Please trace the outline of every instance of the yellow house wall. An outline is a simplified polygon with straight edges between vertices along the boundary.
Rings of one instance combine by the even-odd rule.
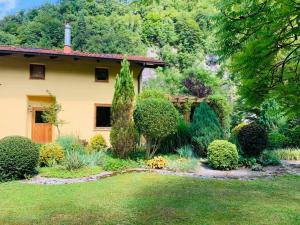
[[[62,105],[63,110],[58,117],[66,122],[61,129],[62,135],[66,135],[73,134],[87,140],[96,133],[101,133],[109,143],[109,128],[98,129],[94,129],[95,104],[111,104],[113,99],[115,79],[120,70],[120,63],[111,61],[81,60],[76,61],[71,58],[66,58],[62,57],[55,59],[50,59],[47,57],[38,57],[26,58],[21,55],[8,56],[0,57],[0,138],[10,135],[19,135],[31,138],[31,119],[32,117],[29,106],[38,107],[47,104],[46,100],[36,97],[41,96],[47,96],[47,90],[56,96],[57,101]],[[46,65],[46,80],[29,80],[29,64],[41,64]],[[95,82],[94,68],[109,68],[109,82]],[[137,93],[138,89],[138,75],[141,70],[140,66],[134,64],[131,66],[134,76],[135,93]],[[57,130],[53,129],[53,140],[55,138]]]

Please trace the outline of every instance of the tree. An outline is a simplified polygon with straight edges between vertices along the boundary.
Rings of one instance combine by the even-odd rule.
[[[112,126],[110,136],[110,140],[114,154],[122,158],[127,157],[130,152],[134,149],[136,136],[134,127],[133,118],[133,105],[135,93],[134,92],[133,75],[130,69],[130,65],[127,59],[123,59],[121,70],[117,76],[115,86],[115,91],[113,99],[112,108]]]
[[[207,148],[209,144],[213,141],[217,139],[222,139],[224,134],[219,121],[216,115],[213,111],[208,105],[207,103],[203,102],[196,108],[193,118],[192,123],[192,139],[193,145],[197,153],[201,155],[206,155],[207,153]]]
[[[183,82],[184,86],[187,88],[191,95],[201,98],[205,98],[206,97],[212,93],[212,89],[204,84],[201,80],[199,80],[193,76],[188,76]]]
[[[224,59],[230,58],[232,62],[232,70],[240,84],[239,92],[242,98],[245,99],[247,104],[253,106],[259,106],[266,99],[270,97],[277,99],[278,102],[286,106],[285,109],[292,113],[299,114],[300,106],[300,46],[299,37],[300,25],[299,20],[300,2],[291,0],[267,0],[257,1],[242,0],[240,1],[229,0],[225,1],[219,1],[220,14],[217,21],[218,27],[218,35],[220,46],[220,53]]]
[[[65,122],[65,121],[58,118],[58,114],[62,111],[62,107],[61,104],[58,103],[55,96],[54,96],[49,92],[48,91],[49,96],[54,100],[50,105],[43,107],[43,112],[42,117],[46,123],[48,123],[56,127],[57,128],[58,136],[59,138],[61,133],[60,130],[61,126],[66,123]]]
[[[87,39],[86,40],[87,32],[87,28],[85,18],[83,13],[82,12],[79,16],[78,20],[74,28],[74,33],[73,46],[75,50],[79,50],[82,51],[86,49]]]
[[[136,108],[134,112],[134,119],[136,126],[141,134],[146,138],[147,154],[147,158],[152,158],[155,154],[162,140],[168,136],[174,134],[177,130],[177,123],[179,115],[175,107],[168,100],[161,98],[157,98],[151,97],[138,101]]]

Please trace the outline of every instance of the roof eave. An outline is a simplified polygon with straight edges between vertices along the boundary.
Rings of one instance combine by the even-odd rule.
[[[123,58],[118,58],[108,57],[102,56],[104,57],[86,56],[82,56],[70,53],[70,54],[50,53],[37,52],[25,51],[20,51],[4,50],[0,50],[0,53],[9,55],[12,54],[19,54],[28,55],[39,56],[58,57],[72,57],[82,59],[87,59],[104,60],[115,61],[119,62],[123,60]],[[166,64],[162,61],[151,61],[132,59],[128,59],[130,62],[143,63],[145,68],[151,68],[164,67],[165,65]]]

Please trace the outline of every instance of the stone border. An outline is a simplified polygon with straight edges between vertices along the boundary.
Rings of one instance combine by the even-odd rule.
[[[265,167],[263,171],[253,171],[249,169],[244,168],[236,169],[238,170],[224,171],[214,170],[210,168],[205,164],[201,164],[199,172],[191,173],[177,172],[166,170],[147,169],[143,168],[130,169],[122,171],[108,172],[102,172],[96,175],[86,177],[78,178],[49,178],[38,175],[28,180],[21,180],[22,183],[32,184],[57,185],[79,183],[94,181],[100,180],[105,178],[127,173],[140,172],[148,172],[155,173],[163,175],[172,175],[177,176],[198,178],[207,179],[216,179],[223,180],[227,179],[248,180],[253,180],[259,178],[268,178],[282,175],[287,174],[293,174],[300,175],[300,171],[295,171],[293,168],[286,165],[282,166]]]

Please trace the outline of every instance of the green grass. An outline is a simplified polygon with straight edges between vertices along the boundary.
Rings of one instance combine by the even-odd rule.
[[[44,177],[61,178],[73,178],[84,177],[97,174],[101,172],[102,171],[101,167],[97,166],[89,167],[84,167],[77,170],[68,171],[63,167],[58,166],[56,167],[43,167],[39,168],[39,174]]]
[[[171,176],[165,176],[148,173],[133,173],[121,175],[95,182],[65,185],[56,185],[50,186],[25,184],[14,182],[0,184],[0,224],[20,225],[29,224],[58,224],[67,225],[86,224],[91,225],[95,224],[150,225],[166,224],[175,225],[285,225],[298,225],[300,220],[300,176],[288,176],[271,179],[261,179],[252,181],[199,179]]]

